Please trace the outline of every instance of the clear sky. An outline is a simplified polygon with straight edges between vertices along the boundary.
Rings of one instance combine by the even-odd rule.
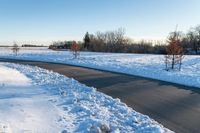
[[[14,41],[21,43],[47,43],[58,40],[81,40],[86,31],[90,33],[94,33],[97,31],[103,31],[116,29],[122,27],[126,29],[126,35],[135,39],[162,39],[166,37],[170,31],[174,30],[177,23],[179,30],[185,31],[191,27],[200,24],[200,0],[0,0],[0,45],[11,43]]]

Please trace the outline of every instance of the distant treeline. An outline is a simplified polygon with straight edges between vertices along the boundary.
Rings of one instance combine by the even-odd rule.
[[[58,42],[53,42],[49,47],[49,49],[57,50],[70,49],[71,49],[71,47],[74,41],[56,41]],[[82,50],[82,48],[83,42],[78,42],[78,44]]]
[[[27,44],[23,44],[22,47],[47,47],[43,45],[37,45]]]
[[[117,30],[104,32],[98,32],[94,34],[90,34],[87,32],[84,37],[83,42],[78,42],[78,44],[80,48],[80,50],[84,50],[98,52],[107,52],[126,53],[141,53],[162,54],[166,54],[166,47],[168,44],[168,40],[167,38],[165,42],[155,41],[157,42],[142,40],[138,42],[133,41],[125,36],[125,31],[122,27]],[[180,32],[182,31],[177,31],[178,35],[180,39],[179,45],[183,48],[184,54],[200,54],[200,26],[195,26],[197,27],[192,28],[186,33]],[[51,46],[50,44],[49,48],[54,49],[70,49],[71,46],[73,41],[67,41],[61,42],[63,41],[59,42],[54,42]],[[171,34],[170,32],[169,37]]]
[[[37,45],[27,44],[23,44],[22,47],[46,47],[48,46],[41,45]],[[13,47],[13,45],[0,45],[0,47]]]
[[[100,52],[107,52],[126,53],[152,53],[161,54],[165,53],[165,47],[163,43],[164,42],[158,42],[160,41],[155,42],[144,40],[138,41],[140,42],[135,42],[125,36],[125,30],[121,28],[115,31],[99,32],[98,32],[95,34],[93,34],[89,35],[89,40],[88,42],[86,41],[87,39],[84,39],[84,48],[85,48],[91,51]],[[88,33],[86,33],[85,38],[87,38],[88,34],[87,36]]]
[[[12,46],[4,45],[0,45],[0,47],[14,47]]]

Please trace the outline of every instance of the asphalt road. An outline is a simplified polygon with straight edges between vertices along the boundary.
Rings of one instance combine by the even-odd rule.
[[[176,132],[181,133],[200,133],[200,89],[196,88],[183,86],[171,83],[140,77],[108,72],[85,68],[60,64],[39,62],[26,61],[2,60],[0,58],[0,61],[14,62],[16,63],[34,65],[50,70],[52,70],[61,74],[74,78],[80,82],[90,86],[96,87],[100,91],[109,95],[115,98],[120,98],[122,102],[124,102],[135,110],[139,112],[147,115],[154,119],[168,128]]]

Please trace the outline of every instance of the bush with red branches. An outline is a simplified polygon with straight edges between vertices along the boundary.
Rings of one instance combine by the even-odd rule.
[[[74,41],[73,42],[71,46],[71,49],[72,53],[74,56],[74,58],[77,58],[79,55],[80,48],[78,44]]]
[[[183,57],[183,49],[180,45],[180,41],[181,43],[180,39],[179,34],[178,32],[175,32],[171,33],[171,34],[168,40],[169,45],[166,48],[167,55],[166,53],[165,58],[165,63],[166,69],[167,71],[176,69],[181,70],[182,61]]]

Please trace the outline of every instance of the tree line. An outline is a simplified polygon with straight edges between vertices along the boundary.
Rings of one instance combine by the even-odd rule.
[[[78,47],[79,45],[79,50],[84,51],[101,52],[105,52],[126,53],[139,53],[158,54],[167,54],[167,46],[169,45],[168,41],[167,41],[173,32],[169,33],[170,34],[166,37],[166,41],[151,41],[147,40],[135,41],[125,36],[125,29],[121,28],[119,28],[119,29],[111,31],[101,32],[99,31],[94,34],[87,33],[84,35],[83,42],[77,42]],[[198,26],[190,28],[185,34],[181,31],[176,31],[177,34],[179,39],[179,46],[183,49],[183,53],[186,54],[200,54],[200,25],[198,25]],[[73,41],[61,41],[59,42],[53,42],[53,44],[48,48],[55,49],[70,49],[72,44],[73,44]]]
[[[132,41],[131,39],[125,36],[125,31],[123,28],[119,28],[119,29],[113,31],[101,32],[97,32],[96,34],[92,34],[86,33],[85,37],[84,38],[84,49],[91,51],[98,52],[106,52],[125,53],[149,53],[164,54],[165,52],[165,47],[162,42],[159,41],[155,42],[144,40],[137,42]],[[155,45],[153,44],[156,43]]]
[[[175,33],[173,32],[169,33],[168,37],[166,42],[157,41],[155,42],[144,40],[138,41],[140,42],[135,42],[125,36],[125,30],[121,28],[119,29],[114,31],[100,32],[95,33],[97,34],[92,34],[86,33],[85,37],[84,38],[84,48],[90,51],[99,52],[110,52],[131,53],[142,53],[161,54],[165,54],[169,51],[167,51],[167,47],[169,44],[168,39]],[[184,33],[180,31],[176,31],[176,35],[178,38],[179,42],[179,46],[183,49],[183,53],[186,54],[200,54],[200,25],[190,29],[187,33]]]

